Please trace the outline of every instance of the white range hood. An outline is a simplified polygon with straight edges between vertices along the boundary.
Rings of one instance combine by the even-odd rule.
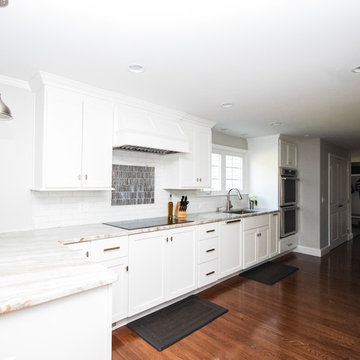
[[[114,135],[113,148],[134,151],[138,151],[162,154],[167,154],[183,152],[189,152],[189,140],[184,131],[179,119],[169,118],[164,115],[155,113],[145,110],[124,105],[118,105],[117,110]]]

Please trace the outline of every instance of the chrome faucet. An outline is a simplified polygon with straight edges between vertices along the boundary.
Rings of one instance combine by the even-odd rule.
[[[233,188],[229,190],[227,196],[226,208],[226,212],[230,212],[230,209],[234,206],[231,204],[230,195],[231,191],[233,190],[237,191],[239,200],[242,200],[242,196],[239,190],[240,189],[234,188]]]

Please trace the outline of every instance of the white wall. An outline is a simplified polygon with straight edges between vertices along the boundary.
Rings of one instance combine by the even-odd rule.
[[[0,91],[6,104],[10,107],[14,117],[12,121],[0,121],[0,162],[1,166],[0,185],[0,232],[4,232],[39,228],[63,226],[119,220],[161,216],[166,216],[169,193],[161,188],[164,178],[164,156],[120,151],[113,151],[113,164],[147,165],[155,167],[155,204],[145,205],[111,206],[111,192],[86,191],[78,192],[35,192],[29,191],[33,185],[33,178],[34,118],[34,96],[30,91],[25,89],[3,84],[4,78],[0,78]],[[182,195],[187,195],[190,202],[188,213],[214,211],[217,207],[225,206],[226,196],[208,197],[195,190],[174,192],[174,203]],[[247,197],[241,202],[236,201],[236,196],[231,196],[235,207],[247,207]]]
[[[33,152],[34,108],[34,98],[32,93],[28,90],[7,85],[0,83],[0,91],[3,101],[8,105],[12,112],[14,120],[10,121],[0,121],[0,164],[1,168],[0,177],[0,232],[6,230],[29,229],[33,228],[32,209],[32,195],[29,189],[32,185]]]
[[[299,194],[299,210],[298,214],[299,224],[299,231],[298,235],[299,241],[299,245],[313,248],[320,249],[320,139],[305,139],[297,142],[298,146],[298,158],[299,180],[298,186]]]
[[[249,193],[257,195],[258,199],[258,207],[263,208],[278,209],[278,188],[279,172],[278,147],[279,135],[273,135],[248,139],[249,178]]]
[[[212,133],[212,140],[213,144],[232,147],[247,150],[248,148],[248,144],[246,139],[240,137],[229,135],[216,131],[213,128]]]

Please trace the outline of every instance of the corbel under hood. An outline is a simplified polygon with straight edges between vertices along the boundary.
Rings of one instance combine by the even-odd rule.
[[[164,115],[160,115],[139,109],[132,108],[125,106],[118,107],[115,125],[113,148],[133,151],[137,151],[160,154],[167,154],[183,152],[189,152],[189,140],[184,131],[179,119],[167,119]]]

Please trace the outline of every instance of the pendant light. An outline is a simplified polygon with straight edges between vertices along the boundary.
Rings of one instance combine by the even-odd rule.
[[[1,93],[0,95],[0,120],[9,120],[13,119],[12,116],[11,112],[7,105],[3,102],[1,98]]]

